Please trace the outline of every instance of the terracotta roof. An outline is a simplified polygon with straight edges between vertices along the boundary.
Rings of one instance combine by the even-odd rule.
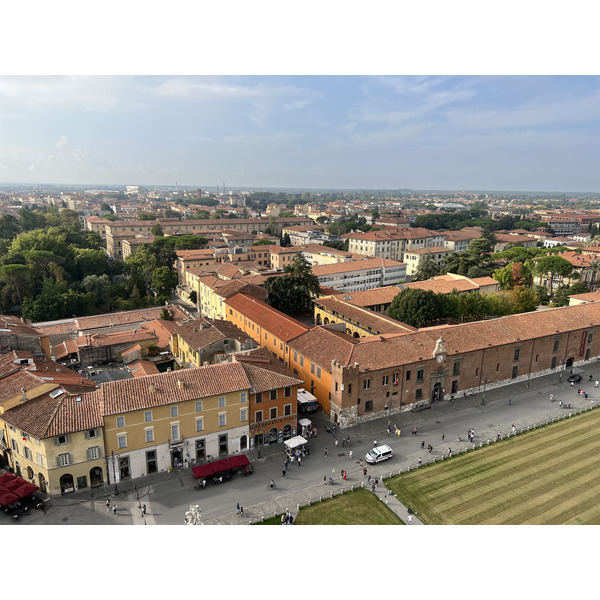
[[[222,363],[203,367],[186,369],[142,377],[104,383],[99,391],[104,401],[104,415],[117,414],[140,409],[169,404],[249,389],[250,382],[242,366],[237,363]],[[179,386],[178,381],[183,382],[183,387]]]
[[[175,329],[175,333],[185,341],[189,346],[195,350],[204,348],[214,343],[227,338],[236,340],[242,343],[249,341],[251,338],[231,322],[216,319],[211,322],[204,319],[198,319],[179,326]]]
[[[334,358],[340,363],[344,365],[348,364],[353,351],[354,346],[359,342],[359,338],[352,338],[344,333],[321,326],[317,326],[294,339],[288,344],[291,350],[295,350],[330,373],[331,373],[331,362]]]
[[[290,317],[259,300],[243,293],[239,293],[229,298],[225,301],[227,305],[236,310],[258,325],[274,335],[284,341],[288,341],[311,328]]]
[[[129,366],[130,373],[135,377],[158,374],[159,370],[153,362],[149,361],[141,360],[133,361]]]
[[[600,322],[600,304],[590,303],[522,314],[440,328],[427,328],[412,333],[380,336],[386,341],[381,341],[379,335],[359,339],[346,365],[358,362],[362,370],[369,369],[374,370],[431,359],[438,338],[443,335],[449,356],[510,344],[536,338],[564,333],[584,327],[598,326]]]
[[[0,379],[0,405],[10,399],[21,395],[23,388],[28,392],[45,384],[56,387],[58,387],[58,383],[50,381],[44,381],[33,372],[26,370],[21,370]]]
[[[414,331],[415,328],[379,313],[374,312],[354,305],[337,296],[337,297],[314,299],[313,302],[318,306],[322,306],[336,312],[339,317],[352,320],[364,327],[369,327],[374,330],[373,334],[378,333],[396,333],[410,331]]]
[[[401,290],[398,286],[385,286],[368,290],[352,292],[344,292],[339,294],[344,301],[356,306],[360,306],[364,307],[390,303]]]
[[[313,266],[311,270],[316,277],[338,273],[359,271],[384,267],[388,268],[400,266],[404,266],[404,263],[382,258],[372,258],[370,259],[353,261],[341,263],[337,263],[326,265]]]

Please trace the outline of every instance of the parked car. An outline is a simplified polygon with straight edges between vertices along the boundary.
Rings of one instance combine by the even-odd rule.
[[[372,449],[365,457],[366,462],[374,464],[390,459],[393,455],[392,449],[387,445],[382,445]]]
[[[583,377],[579,374],[573,374],[568,378],[568,382],[578,383],[581,382],[582,378]]]

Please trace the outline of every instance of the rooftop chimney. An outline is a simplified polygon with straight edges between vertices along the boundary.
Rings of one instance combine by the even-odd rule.
[[[152,393],[156,392],[156,387],[154,385],[150,385],[149,387],[149,391]]]
[[[21,388],[22,397],[21,400],[23,401],[27,401],[26,391],[25,388]]]
[[[177,380],[177,382],[179,389],[184,389],[185,385],[183,381],[181,380]]]

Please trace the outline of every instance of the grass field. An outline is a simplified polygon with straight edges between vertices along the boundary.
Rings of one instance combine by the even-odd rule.
[[[386,485],[391,488],[405,506],[410,506],[426,524],[600,524],[600,504],[596,502],[600,489],[600,409],[582,414],[435,464],[386,480]]]
[[[401,520],[380,500],[373,493],[360,488],[355,490],[315,504],[301,508],[299,513],[294,521],[294,525],[392,525],[403,524]],[[264,524],[280,524],[281,514],[277,517],[265,521]]]

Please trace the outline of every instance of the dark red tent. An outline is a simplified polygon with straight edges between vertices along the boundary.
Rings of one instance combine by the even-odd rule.
[[[17,476],[11,473],[7,472],[0,474],[0,486],[5,486],[5,482],[7,482],[11,480],[17,479]]]
[[[3,487],[0,487],[0,506],[4,507],[16,502],[19,498],[17,495]]]
[[[22,484],[12,490],[15,495],[20,499],[30,495],[39,489],[37,486],[24,480],[23,479]]]
[[[228,459],[230,463],[232,468],[239,468],[244,467],[250,465],[250,461],[245,454],[241,454],[233,456]]]

